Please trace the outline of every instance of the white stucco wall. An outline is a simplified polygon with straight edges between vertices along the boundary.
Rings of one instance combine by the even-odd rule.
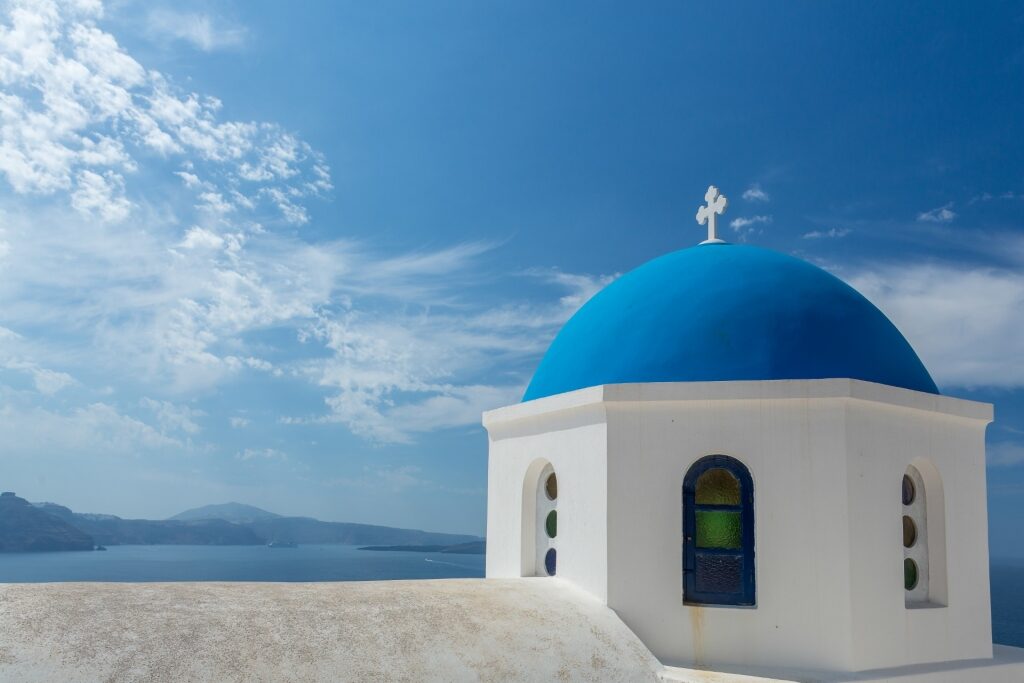
[[[842,671],[991,656],[989,617],[984,475],[984,430],[992,415],[987,405],[851,380],[772,382],[666,383],[596,387],[493,411],[484,416],[490,436],[488,576],[510,576],[521,569],[517,556],[519,513],[514,497],[533,458],[548,458],[559,474],[560,492],[559,575],[606,601],[664,663],[715,668],[742,667]],[[747,465],[755,485],[756,607],[695,607],[682,604],[681,483],[690,464],[711,453],[732,456]],[[944,479],[944,518],[928,527],[945,526],[945,553],[940,542],[929,549],[948,558],[930,565],[947,565],[948,606],[907,610],[903,592],[900,483],[906,467],[917,458],[927,458]]]
[[[524,485],[527,474],[539,473],[540,462],[550,462],[558,478],[557,577],[571,577],[574,584],[607,602],[607,549],[606,428],[603,409],[598,403],[584,408],[570,408],[518,422],[515,426],[516,438],[502,438],[501,426],[492,429],[488,473],[488,505],[486,573],[488,577],[505,578],[535,575],[534,518],[526,510],[533,508],[534,485]]]
[[[992,656],[984,444],[985,422],[939,413],[890,407],[882,404],[857,401],[848,407],[848,495],[851,502],[850,526],[852,547],[864,549],[852,556],[852,591],[857,597],[854,606],[853,635],[855,662],[860,669]],[[942,478],[942,490],[928,490],[929,572],[933,606],[907,608],[903,601],[902,502],[898,500],[897,485],[908,465],[917,462],[923,475],[926,466],[921,460],[931,464]]]

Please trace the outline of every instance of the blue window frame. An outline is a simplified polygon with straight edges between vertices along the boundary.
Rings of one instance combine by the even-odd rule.
[[[685,604],[755,606],[753,483],[747,468],[736,459],[722,455],[711,455],[698,460],[689,470],[684,479],[682,492],[683,562],[683,600]]]

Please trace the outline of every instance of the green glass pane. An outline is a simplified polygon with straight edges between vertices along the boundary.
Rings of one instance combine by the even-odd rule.
[[[703,473],[698,479],[696,484],[695,497],[697,504],[720,505],[741,505],[740,483],[734,475],[725,469],[715,468]]]
[[[742,547],[742,536],[741,513],[728,511],[715,511],[697,510],[696,515],[696,545],[701,548],[718,548],[737,549]]]
[[[918,583],[918,568],[915,561],[907,557],[904,562],[904,571],[905,589],[909,591],[915,589]]]
[[[545,526],[546,532],[549,538],[555,538],[557,534],[557,512],[553,510],[549,512],[549,513],[546,519]]]

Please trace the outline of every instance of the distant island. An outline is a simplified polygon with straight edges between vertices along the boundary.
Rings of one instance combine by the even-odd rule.
[[[252,506],[236,503],[210,505],[185,511],[165,520],[124,519],[115,515],[75,512],[64,506],[49,502],[31,503],[9,491],[0,495],[0,552],[17,552],[55,550],[92,550],[99,546],[122,545],[248,545],[332,544],[423,547],[428,546],[451,547],[483,541],[479,537],[373,525],[322,521],[306,517],[286,517]]]
[[[0,493],[0,552],[50,551],[59,550],[93,550],[96,546],[92,537],[66,521],[48,514],[10,492]]]

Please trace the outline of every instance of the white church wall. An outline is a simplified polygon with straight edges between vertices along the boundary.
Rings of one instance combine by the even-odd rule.
[[[841,402],[834,400],[754,400],[651,402],[612,404],[609,409],[609,604],[663,662],[715,667],[748,665],[840,669],[848,667],[850,656],[847,529],[843,512],[845,501]],[[688,468],[702,456],[725,454],[747,465],[754,483],[756,607],[685,605],[682,587],[681,485]]]
[[[854,401],[848,410],[850,528],[852,545],[860,551],[853,556],[851,591],[858,597],[854,605],[854,663],[860,669],[992,656],[989,587],[984,445],[985,419],[967,419],[937,412],[910,410],[881,403]],[[910,464],[921,472],[926,494],[929,589],[927,603],[907,605],[903,576],[902,502],[899,483]]]
[[[607,600],[607,479],[605,457],[607,439],[603,408],[597,403],[587,408],[577,408],[489,426],[488,511],[486,573],[488,577],[537,576],[536,535],[541,531],[532,512],[538,463],[549,463],[558,477],[558,519],[556,576],[570,581],[603,601]]]
[[[708,668],[846,671],[991,656],[983,435],[992,406],[856,381],[838,379],[805,381],[666,383],[598,386],[485,413],[490,442],[487,577],[508,577],[534,574],[533,541],[522,532],[536,521],[524,517],[524,478],[532,465],[550,462],[559,478],[558,575],[604,600],[664,663]],[[682,482],[690,465],[706,455],[727,455],[748,468],[754,487],[756,605],[750,607],[684,605],[682,562]],[[929,596],[935,606],[907,609],[902,578],[901,477],[911,463],[920,470],[928,491]]]

